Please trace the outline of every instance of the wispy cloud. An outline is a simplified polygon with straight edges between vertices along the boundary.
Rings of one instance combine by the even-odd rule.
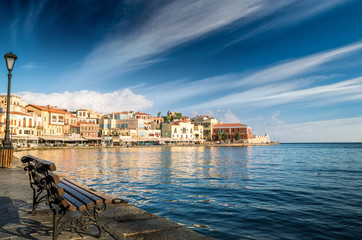
[[[68,92],[44,94],[45,93],[19,92],[14,94],[21,96],[22,100],[30,104],[47,105],[49,104],[55,106],[72,110],[80,109],[82,108],[91,109],[97,112],[106,113],[125,110],[132,110],[137,111],[149,109],[154,104],[144,96],[134,93],[128,89],[106,93],[102,93],[94,91],[82,90],[83,91]]]
[[[45,7],[48,2],[48,0],[40,0],[38,1],[30,2],[28,6],[26,8],[22,8],[20,3],[16,2],[13,3],[15,8],[16,14],[17,14],[10,26],[12,32],[13,40],[15,40],[18,35],[19,29],[23,29],[27,34],[32,34],[34,30],[39,22],[40,16]]]
[[[239,42],[265,33],[269,33],[275,30],[279,31],[286,28],[300,24],[301,24],[307,20],[319,15],[341,4],[346,3],[344,0],[339,0],[321,1],[317,3],[314,1],[273,1],[274,9],[278,10],[283,9],[284,11],[280,11],[276,14],[268,18],[268,21],[264,22],[248,31],[240,37],[227,44],[224,48]],[[259,17],[267,14],[274,11],[269,11],[264,12],[260,13]]]
[[[26,64],[22,66],[21,67],[21,68],[27,70],[40,69],[45,67],[45,66],[39,63],[37,63],[31,62]]]
[[[336,119],[320,121],[315,121],[299,123],[289,124],[283,123],[276,125],[270,126],[270,134],[275,138],[279,139],[280,142],[362,142],[362,117],[358,117],[354,118],[348,118]]]
[[[248,103],[248,106],[268,106],[298,101],[302,101],[314,97],[320,100],[327,99],[336,95],[341,96],[333,101],[345,101],[360,93],[361,83],[361,78],[343,81],[338,83],[319,86],[315,86],[307,88],[306,85],[314,82],[308,77],[303,77],[307,74],[310,74],[319,70],[321,66],[346,57],[362,50],[362,41],[349,45],[289,61],[242,76],[239,74],[221,76],[195,82],[190,85],[185,86],[181,85],[172,87],[178,91],[173,94],[174,100],[179,101],[193,94],[193,89],[200,89],[201,95],[204,89],[209,95],[216,94],[221,91],[227,94],[217,98],[209,99],[202,103],[196,104],[191,108],[198,109],[209,109],[211,105],[215,108],[227,108],[233,105]],[[327,78],[338,75],[334,75],[324,76]],[[316,77],[322,79],[321,74]],[[194,97],[200,96],[195,93]],[[173,93],[172,88],[169,93]],[[209,86],[206,88],[202,86]],[[164,88],[164,92],[167,92]]]
[[[206,1],[199,1],[187,0],[185,1],[174,1],[155,7],[150,18],[146,21],[134,31],[127,35],[113,34],[99,44],[85,59],[79,73],[88,73],[93,76],[96,75],[110,74],[115,75],[128,70],[147,66],[153,62],[148,59],[172,48],[180,45],[219,29],[239,19],[247,16],[257,11],[264,6],[262,0],[247,1],[245,0],[230,0],[220,1],[216,0]]]
[[[104,79],[108,79],[128,71],[133,71],[153,64],[163,60],[160,55],[173,48],[178,47],[200,38],[207,36],[212,33],[226,29],[231,27],[247,25],[261,18],[272,15],[287,6],[297,3],[297,1],[278,1],[278,2],[267,0],[226,0],[222,1],[216,0],[187,0],[183,1],[172,1],[165,4],[156,5],[149,11],[151,16],[134,30],[127,34],[120,34],[117,30],[111,33],[90,52],[81,65],[77,74],[73,73],[66,77],[73,77],[77,79],[97,79],[101,76]],[[276,22],[274,27],[281,27],[312,16],[337,5],[341,0],[333,0],[327,4],[313,2],[312,8],[302,4],[297,4],[292,14],[287,15],[289,18],[293,18],[294,21],[287,21],[282,25]],[[271,27],[260,28],[259,32],[268,31]]]
[[[317,70],[322,65],[347,56],[362,50],[362,42],[358,42],[349,45],[315,54],[298,59],[294,60],[290,60],[284,63],[261,70],[243,78],[236,82],[235,86],[252,85],[257,85],[274,82],[285,80],[294,77],[304,74],[310,73]]]

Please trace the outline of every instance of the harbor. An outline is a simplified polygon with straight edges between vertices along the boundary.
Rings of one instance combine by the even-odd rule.
[[[361,184],[361,172],[354,169],[360,169],[361,143],[284,144],[276,145],[266,145],[242,147],[228,147],[221,144],[214,146],[181,146],[148,146],[97,148],[76,148],[44,150],[36,149],[14,152],[15,156],[33,155],[54,162],[57,167],[57,173],[67,178],[78,179],[79,183],[116,198],[124,199],[132,205],[145,211],[170,220],[186,229],[217,239],[243,239],[247,236],[257,239],[266,238],[276,240],[282,237],[286,239],[309,239],[313,238],[328,239],[353,239],[361,234],[361,215],[359,210],[361,195],[359,188]]]
[[[30,213],[32,206],[32,191],[29,185],[29,180],[23,169],[23,165],[18,158],[14,158],[13,168],[0,168],[0,182],[2,186],[0,192],[0,239],[35,239],[40,240],[51,239],[52,229],[52,213],[48,206],[41,206],[35,215]],[[108,205],[106,210],[100,217],[100,222],[104,226],[105,236],[100,239],[131,239],[195,239],[213,239],[195,232],[169,220],[150,213],[126,203]],[[97,229],[91,227],[86,231],[74,233],[64,230],[58,239],[97,239]],[[105,195],[99,191],[98,194]]]

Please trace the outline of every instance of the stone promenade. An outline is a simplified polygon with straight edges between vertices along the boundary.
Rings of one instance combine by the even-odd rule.
[[[14,159],[14,167],[9,169],[0,168],[0,240],[7,239],[51,239],[52,233],[52,213],[48,207],[44,204],[40,205],[36,214],[30,214],[32,203],[32,191],[30,187],[28,178],[19,159]],[[106,233],[101,239],[125,239],[130,240],[153,239],[157,240],[168,239],[212,239],[185,228],[169,220],[147,212],[126,203],[107,205],[107,210],[101,214],[100,219]],[[58,239],[97,239],[97,229],[91,225],[86,232],[73,233],[64,230]]]

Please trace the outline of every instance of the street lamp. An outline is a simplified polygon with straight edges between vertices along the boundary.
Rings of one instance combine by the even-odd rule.
[[[6,122],[6,126],[5,135],[3,143],[3,148],[6,149],[12,149],[12,144],[9,138],[9,132],[10,112],[10,99],[11,79],[12,75],[11,73],[13,69],[17,56],[11,52],[4,55],[4,56],[9,73],[8,74],[8,84],[7,99],[7,103]]]

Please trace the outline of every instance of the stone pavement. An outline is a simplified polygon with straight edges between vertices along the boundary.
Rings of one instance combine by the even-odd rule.
[[[14,164],[13,168],[9,169],[0,168],[0,240],[7,239],[51,239],[52,233],[52,213],[48,207],[44,204],[39,206],[36,214],[30,214],[32,203],[32,191],[30,187],[28,178],[21,164],[19,159],[14,159]],[[107,205],[106,211],[100,215],[100,221],[103,226],[106,233],[101,239],[123,239],[128,240],[155,239],[159,240],[166,239],[206,239],[212,239],[181,226],[169,220],[147,212],[133,206],[127,203]],[[97,229],[91,225],[86,232],[72,233],[69,231],[63,231],[57,239],[97,239]]]

